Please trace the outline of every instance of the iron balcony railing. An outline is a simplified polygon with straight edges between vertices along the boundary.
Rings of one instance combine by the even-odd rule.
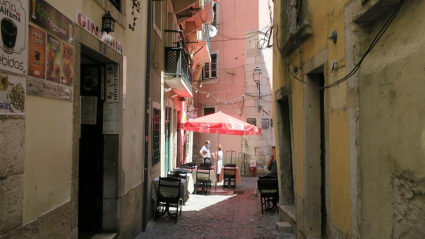
[[[176,47],[165,47],[165,72],[166,76],[176,77],[181,77],[184,81],[191,92],[193,91],[192,84],[192,80],[191,63],[189,55],[187,53],[187,48],[182,31],[176,30],[165,30],[165,32],[172,33],[176,33],[180,35],[180,40],[174,43],[178,46]]]

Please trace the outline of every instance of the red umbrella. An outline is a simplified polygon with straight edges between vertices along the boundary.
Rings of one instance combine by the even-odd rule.
[[[220,111],[219,112],[205,116],[194,119],[181,125],[180,129],[188,131],[198,132],[203,133],[214,133],[230,135],[257,135],[261,134],[261,129],[255,126],[233,117],[225,114]]]
[[[255,126],[233,117],[225,114],[220,111],[219,112],[205,116],[194,119],[180,125],[180,129],[188,131],[198,132],[203,133],[218,133],[218,143],[220,134],[233,135],[257,135],[261,134],[261,129]],[[215,165],[216,171],[217,169],[217,165]],[[217,186],[215,183],[215,187]]]

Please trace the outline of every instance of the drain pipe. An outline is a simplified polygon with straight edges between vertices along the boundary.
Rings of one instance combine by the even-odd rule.
[[[145,144],[144,149],[145,152],[144,157],[144,166],[143,179],[144,177],[143,186],[143,203],[142,226],[142,231],[146,231],[145,230],[147,226],[148,208],[148,169],[149,159],[148,155],[149,149],[149,127],[150,117],[149,110],[150,112],[149,100],[150,78],[150,69],[151,61],[150,63],[151,46],[152,12],[152,0],[148,0],[147,33],[147,38],[146,61],[146,68],[145,91],[145,111],[144,120],[145,124],[144,135]]]

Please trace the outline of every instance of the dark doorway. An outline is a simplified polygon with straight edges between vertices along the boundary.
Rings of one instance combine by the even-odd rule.
[[[100,97],[100,90],[101,64],[83,55],[81,57],[82,64],[81,67],[81,115],[82,113],[80,142],[79,163],[79,230],[90,232],[97,232],[102,229],[103,193],[103,171],[104,159],[103,154],[104,150],[103,146],[104,144],[102,128],[103,118],[103,103]],[[91,110],[96,111],[92,113],[93,118],[89,119],[88,115]]]
[[[80,112],[81,129],[79,143],[79,175],[78,208],[79,234],[83,238],[94,234],[98,232],[117,232],[118,195],[119,135],[116,131],[109,130],[114,127],[106,127],[107,131],[104,131],[104,109],[110,109],[111,102],[106,102],[105,86],[107,68],[111,66],[117,66],[117,64],[101,54],[81,44],[80,71],[80,95],[81,99]],[[112,117],[119,117],[114,113],[108,113],[108,119]],[[117,105],[120,103],[112,103]]]
[[[283,197],[282,203],[285,205],[294,205],[294,189],[293,176],[292,153],[291,141],[290,118],[291,118],[290,111],[290,105],[289,94],[284,96],[278,102],[280,119],[278,123],[279,139],[279,155],[281,178],[282,185],[281,186]]]

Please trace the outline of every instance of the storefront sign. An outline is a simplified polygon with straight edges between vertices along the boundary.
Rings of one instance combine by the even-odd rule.
[[[29,73],[28,71],[29,76],[35,77],[41,79],[45,79],[45,60],[46,38],[46,33],[40,29],[31,25],[29,27]]]
[[[27,58],[28,50],[26,46],[28,19],[28,4],[27,0],[2,0],[0,3],[0,24],[1,28],[0,32],[1,36],[0,51],[0,70],[3,70],[20,74],[25,74],[25,70],[27,69]]]
[[[97,106],[98,98],[95,96],[81,96],[81,124],[96,125],[97,111]]]
[[[5,74],[1,73],[0,76],[0,115],[25,115],[25,105],[26,87],[25,78],[17,76]]]
[[[106,102],[119,102],[120,95],[119,90],[120,83],[119,76],[119,65],[115,64],[108,64],[106,67]]]
[[[57,36],[61,39],[69,43],[73,43],[73,22],[59,11],[43,0],[30,0],[30,21],[46,29]]]
[[[59,99],[63,100],[72,101],[73,99],[73,87],[68,86],[59,84],[44,80],[37,79],[30,77],[29,77],[27,81],[27,93],[33,95],[41,96],[49,98]]]
[[[119,103],[109,103],[105,102],[104,104],[103,123],[103,134],[119,134]]]
[[[80,11],[76,8],[75,22],[77,25],[84,29],[91,34],[99,39],[119,53],[123,55],[123,45],[105,32],[102,33],[101,28],[97,25]]]

